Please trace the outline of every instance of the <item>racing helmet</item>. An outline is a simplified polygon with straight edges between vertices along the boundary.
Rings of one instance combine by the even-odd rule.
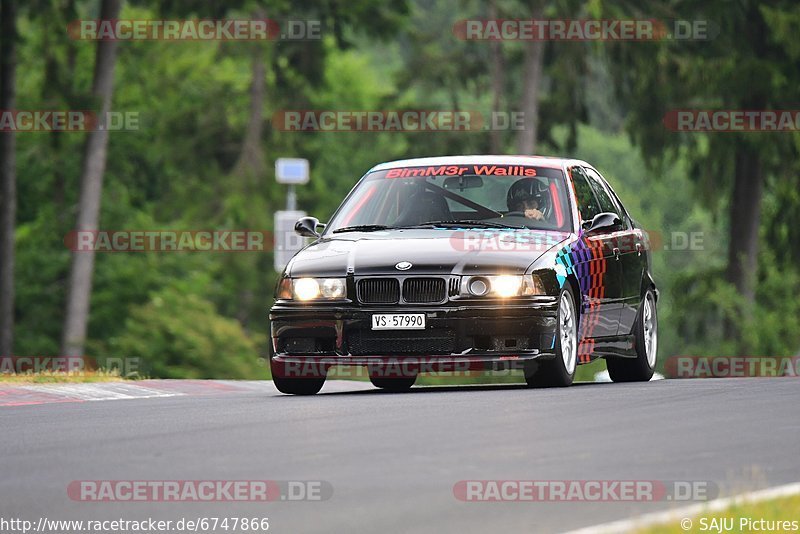
[[[541,179],[529,177],[516,181],[509,189],[507,195],[507,206],[510,211],[524,211],[523,203],[527,202],[531,200],[536,200],[538,204],[538,209],[547,215],[549,211],[549,196],[546,184],[545,185]]]

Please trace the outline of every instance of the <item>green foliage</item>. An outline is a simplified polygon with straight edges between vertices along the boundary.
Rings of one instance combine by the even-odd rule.
[[[69,252],[62,240],[64,235],[59,224],[59,214],[55,206],[43,205],[35,220],[18,226],[16,234],[16,248],[15,289],[16,293],[15,338],[16,353],[24,355],[58,355],[64,302],[66,297],[63,281],[68,276],[69,262]]]
[[[680,346],[681,354],[687,355],[740,356],[759,356],[782,357],[795,355],[800,344],[800,331],[797,327],[797,318],[800,314],[800,304],[796,298],[786,296],[800,292],[800,277],[795,270],[779,266],[765,251],[758,286],[759,290],[755,304],[751,305],[725,280],[721,270],[712,270],[680,273],[676,278],[676,285],[682,289],[674,295],[675,307],[681,311],[672,321],[682,342]],[[726,329],[728,324],[741,333],[741,341],[736,342],[727,335]]]
[[[140,358],[142,373],[147,376],[162,378],[265,378],[266,372],[259,362],[259,347],[265,344],[263,336],[248,336],[237,321],[220,316],[211,303],[196,295],[182,293],[172,287],[154,294],[147,304],[133,307],[120,335],[110,340],[111,354],[122,355],[126,358]]]
[[[271,126],[272,113],[292,109],[377,110],[409,109],[491,111],[492,54],[488,43],[456,40],[451,29],[457,20],[488,17],[488,6],[473,0],[382,2],[367,0],[189,2],[134,0],[125,3],[123,19],[248,17],[263,8],[269,17],[321,20],[323,40],[269,43],[125,41],[119,42],[113,109],[140,113],[140,130],[111,133],[100,224],[106,230],[213,229],[272,230],[274,210],[283,209],[285,189],[274,182],[273,163],[278,157],[305,157],[311,161],[312,181],[299,190],[299,207],[325,221],[363,173],[380,161],[428,155],[479,153],[489,151],[489,131],[384,133],[283,132]],[[660,295],[661,355],[727,353],[741,349],[726,341],[726,320],[744,333],[742,345],[763,354],[792,354],[800,344],[798,299],[789,297],[800,292],[800,190],[797,179],[800,137],[797,133],[688,137],[666,131],[660,119],[673,107],[742,107],[739,99],[752,86],[768,97],[763,106],[792,108],[798,84],[800,9],[795,3],[649,2],[554,0],[545,4],[548,18],[708,18],[720,24],[724,34],[712,42],[611,43],[547,43],[539,127],[540,153],[586,158],[600,169],[641,224],[659,237],[653,259]],[[267,349],[267,313],[276,277],[270,251],[238,253],[100,253],[96,260],[87,352],[92,357],[142,357],[152,377],[257,377],[266,373],[256,360]],[[62,242],[74,226],[85,135],[80,133],[17,134],[18,208],[15,353],[58,354],[71,253]],[[97,1],[78,0],[74,3],[41,2],[21,9],[18,77],[19,109],[81,109],[88,104],[96,43],[70,40],[61,32],[69,20],[96,17]],[[764,153],[767,172],[755,303],[750,309],[724,280],[729,222],[717,215],[727,204],[733,151],[740,141],[756,147]],[[249,121],[253,50],[260,45],[266,71],[262,152],[266,169],[257,176],[240,176],[233,172]],[[517,111],[522,89],[523,42],[502,42],[506,63],[502,110]],[[518,0],[497,0],[498,17],[523,19],[531,5]],[[701,250],[667,250],[675,233],[703,235]],[[502,151],[514,153],[514,131],[501,134]],[[764,53],[755,55],[742,35],[757,40]],[[758,18],[759,35],[750,35],[750,17]]]
[[[682,352],[694,344],[702,344],[703,332],[694,332],[690,335],[681,330],[681,319],[686,317],[686,303],[675,300],[686,294],[688,277],[697,272],[705,273],[708,269],[721,268],[724,264],[724,241],[717,238],[722,233],[719,223],[715,223],[710,214],[696,202],[693,183],[686,171],[686,161],[682,157],[658,170],[648,169],[643,159],[627,137],[622,133],[612,134],[585,126],[578,129],[576,150],[571,156],[591,162],[608,180],[631,214],[651,235],[653,271],[660,294],[658,306],[659,314],[659,350],[663,361],[666,356]],[[683,246],[692,234],[697,236],[695,250]],[[557,141],[568,134],[565,130],[557,130],[553,133]],[[703,299],[711,289],[707,287],[698,293],[698,298]]]

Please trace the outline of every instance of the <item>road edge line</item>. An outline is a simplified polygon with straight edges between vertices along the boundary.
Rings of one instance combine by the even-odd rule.
[[[755,503],[776,498],[787,497],[800,494],[800,482],[788,484],[740,494],[674,509],[658,512],[654,512],[627,519],[615,521],[568,531],[563,534],[616,534],[620,532],[630,532],[634,530],[678,520],[687,517],[693,517],[704,512],[718,512],[726,509],[733,505],[738,505],[746,503]]]

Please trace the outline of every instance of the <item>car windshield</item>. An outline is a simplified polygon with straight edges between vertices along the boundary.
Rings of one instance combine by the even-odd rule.
[[[476,227],[507,228],[522,228],[569,231],[572,224],[564,175],[560,169],[535,166],[505,165],[440,165],[398,168],[371,172],[362,180],[346,199],[329,223],[326,232],[373,231],[397,228]]]

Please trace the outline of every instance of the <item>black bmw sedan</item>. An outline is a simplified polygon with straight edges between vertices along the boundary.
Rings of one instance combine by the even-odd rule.
[[[326,225],[309,216],[296,222],[296,232],[314,240],[290,260],[277,285],[275,305],[270,310],[272,350],[271,367],[274,383],[282,393],[313,394],[320,390],[331,365],[366,366],[374,386],[395,390],[410,389],[420,372],[473,369],[520,368],[528,385],[540,387],[571,385],[577,365],[604,357],[613,381],[647,381],[653,376],[657,351],[657,289],[652,275],[648,234],[636,224],[605,179],[587,162],[568,159],[520,156],[456,156],[395,161],[374,166],[356,185]]]

